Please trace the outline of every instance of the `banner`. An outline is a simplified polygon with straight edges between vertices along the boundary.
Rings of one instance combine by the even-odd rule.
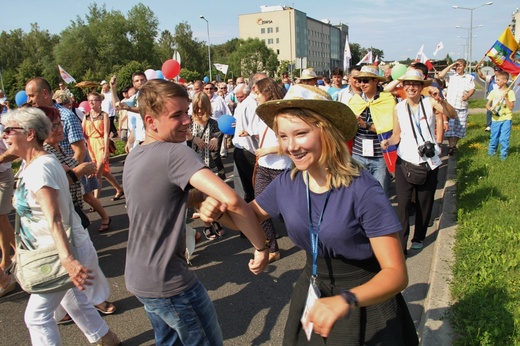
[[[58,64],[59,72],[63,80],[68,84],[72,83],[76,83],[76,80],[67,72],[59,65]]]
[[[348,36],[347,35],[345,42],[344,54],[344,58],[343,67],[344,73],[347,73],[349,68],[350,68],[350,61],[352,57],[348,40]]]
[[[215,63],[213,64],[217,70],[225,74],[226,76],[227,72],[229,65],[219,64],[220,63]]]
[[[507,27],[494,44],[489,50],[486,54],[496,65],[505,71],[513,75],[518,75],[520,72],[520,55],[518,51],[519,47],[518,43],[514,37],[509,27]]]

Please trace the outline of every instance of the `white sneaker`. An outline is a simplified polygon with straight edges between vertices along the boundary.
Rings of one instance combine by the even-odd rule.
[[[489,132],[491,128],[488,126],[485,128],[485,131]]]

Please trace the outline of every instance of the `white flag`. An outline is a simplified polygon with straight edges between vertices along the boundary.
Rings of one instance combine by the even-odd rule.
[[[220,71],[226,75],[227,73],[227,72],[229,65],[220,64],[218,63],[214,63],[215,68],[219,71]]]
[[[424,44],[423,44],[417,53],[416,57],[416,61],[417,60],[421,61],[422,59],[423,54]]]
[[[442,41],[436,46],[435,52],[434,50],[433,55],[436,56],[439,51],[444,48]]]
[[[58,64],[59,72],[63,80],[68,84],[73,83],[73,82],[76,83],[76,80],[67,72],[59,65]]]
[[[373,51],[369,51],[357,64],[358,65],[365,63],[371,64],[373,63],[372,52]]]
[[[346,74],[347,71],[350,67],[350,61],[352,57],[348,40],[348,36],[347,36],[345,41],[344,56],[343,69]]]

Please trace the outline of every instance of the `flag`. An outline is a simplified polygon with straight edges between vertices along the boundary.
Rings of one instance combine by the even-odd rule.
[[[225,74],[226,76],[227,72],[229,65],[219,64],[220,63],[215,63],[213,64],[217,70]]]
[[[360,65],[364,63],[372,64],[373,63],[372,52],[373,51],[369,51],[357,64],[358,65]]]
[[[58,64],[59,72],[63,80],[68,84],[73,83],[73,82],[76,83],[76,80],[67,72],[59,65]]]
[[[436,56],[439,51],[444,48],[442,41],[436,46],[435,52],[434,50],[433,55]]]
[[[344,56],[343,69],[346,73],[350,66],[350,61],[352,57],[348,40],[348,36],[347,36],[345,41]]]
[[[429,68],[427,69],[433,69],[434,66],[433,65],[429,59],[428,59],[424,53],[423,48],[424,50],[424,45],[422,45],[416,56],[416,60],[419,61],[424,64]]]
[[[486,54],[496,65],[505,71],[513,75],[518,75],[520,72],[520,52],[518,51],[520,47],[513,35],[509,27],[507,27],[494,44]]]
[[[374,61],[374,65],[377,66],[378,66],[379,62],[379,56],[377,55]]]

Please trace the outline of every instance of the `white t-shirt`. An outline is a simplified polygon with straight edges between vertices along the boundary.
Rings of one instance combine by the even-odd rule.
[[[110,118],[115,116],[115,109],[113,105],[112,96],[112,92],[110,91],[106,93],[102,93],[104,97],[104,98],[101,105],[102,110],[108,114]]]
[[[20,217],[20,231],[21,237],[25,245],[31,249],[48,246],[55,243],[50,232],[49,225],[40,205],[35,197],[36,193],[43,187],[49,187],[57,191],[58,204],[64,228],[67,229],[72,221],[73,225],[72,232],[75,247],[80,245],[89,238],[87,231],[82,227],[80,218],[74,210],[73,204],[69,189],[68,182],[65,171],[56,157],[50,154],[45,154],[34,160],[30,165],[26,166],[25,160],[17,175],[19,179],[16,189],[14,193],[13,205]]]

